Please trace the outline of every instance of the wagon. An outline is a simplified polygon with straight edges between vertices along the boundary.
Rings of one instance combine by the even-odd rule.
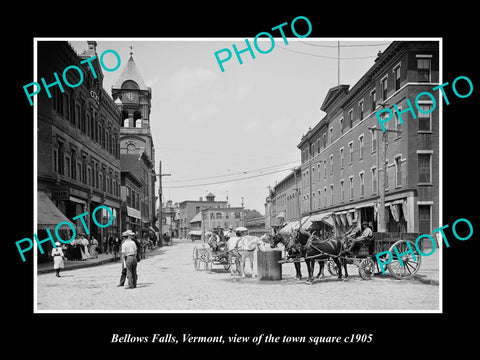
[[[373,232],[373,241],[369,245],[362,245],[356,253],[343,253],[337,257],[349,264],[357,266],[360,277],[365,280],[371,279],[372,275],[380,272],[379,266],[377,260],[376,255],[386,251],[390,252],[380,256],[383,263],[387,263],[392,253],[392,259],[385,266],[389,273],[394,277],[398,279],[409,279],[416,275],[420,268],[421,262],[421,255],[418,251],[415,245],[415,241],[419,234],[417,233],[401,233],[389,232],[383,233]],[[327,261],[327,269],[332,276],[338,276],[338,268],[331,256]],[[306,258],[290,258],[280,260],[279,263],[302,262]],[[317,257],[325,257],[325,253],[308,257],[310,259]],[[409,244],[416,258],[410,253],[406,253]],[[394,249],[395,247],[399,254],[404,254],[399,259]],[[421,252],[423,252],[422,244],[419,244]]]
[[[422,255],[418,252],[415,241],[419,234],[417,233],[401,233],[387,232],[383,233],[373,232],[373,241],[370,246],[362,245],[356,254],[349,254],[340,257],[349,264],[352,264],[358,267],[359,274],[361,278],[366,280],[370,279],[375,272],[379,273],[380,271],[376,255],[386,251],[390,252],[380,256],[383,263],[387,262],[392,254],[392,260],[385,266],[390,275],[398,279],[409,279],[415,276],[420,268]],[[329,259],[327,263],[327,269],[331,275],[338,275],[338,269],[334,261]],[[407,254],[408,244],[413,251],[414,257],[409,251]],[[396,247],[398,254],[403,254],[400,259],[394,249]],[[423,251],[420,243],[420,250]]]
[[[195,247],[192,254],[194,269],[197,270],[204,270],[211,271],[214,264],[215,265],[223,265],[224,269],[228,271],[231,265],[231,259],[230,259],[226,248],[213,251],[211,247],[206,244],[202,244],[202,247]]]

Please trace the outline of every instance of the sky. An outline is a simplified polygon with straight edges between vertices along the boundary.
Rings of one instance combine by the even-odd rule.
[[[88,47],[86,40],[97,40],[97,55],[107,50],[115,50],[121,57],[120,67],[113,72],[104,71],[103,87],[110,93],[112,85],[117,81],[132,52],[134,60],[146,84],[152,89],[151,110],[151,128],[155,149],[155,171],[161,160],[163,173],[172,175],[163,177],[163,199],[175,202],[199,199],[211,191],[218,201],[228,199],[231,206],[244,206],[264,214],[268,187],[274,185],[300,164],[300,150],[296,147],[304,134],[325,116],[320,107],[329,89],[338,85],[338,40],[340,45],[340,83],[353,86],[372,65],[378,52],[386,49],[393,39],[371,38],[358,39],[354,38],[288,38],[288,45],[281,37],[275,39],[273,50],[266,54],[259,53],[253,45],[253,39],[249,39],[255,55],[254,60],[248,52],[241,53],[243,64],[239,63],[233,51],[232,43],[240,50],[246,47],[245,38],[225,38],[183,39],[175,38],[73,39],[68,40],[79,54]],[[232,58],[224,63],[225,72],[221,70],[213,53],[227,47],[232,53]],[[106,67],[114,68],[115,58],[111,53],[104,56]],[[258,45],[264,51],[272,46],[267,37],[265,42],[259,40]]]

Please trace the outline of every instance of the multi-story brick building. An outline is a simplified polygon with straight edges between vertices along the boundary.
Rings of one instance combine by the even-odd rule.
[[[439,130],[438,91],[431,90],[439,84],[439,44],[435,41],[399,41],[393,43],[377,57],[374,64],[351,89],[348,85],[340,85],[329,89],[321,108],[326,114],[323,119],[305,134],[298,145],[301,152],[300,208],[303,216],[332,212],[339,226],[349,226],[353,217],[363,221],[372,221],[376,231],[379,206],[379,172],[385,170],[385,207],[387,231],[429,233],[439,225]],[[399,131],[386,133],[386,164],[379,164],[380,147],[385,145],[376,112],[385,108],[393,109],[394,105],[398,107],[402,119],[395,112],[395,118],[384,124],[387,129]],[[417,110],[414,100],[422,92],[431,92],[435,101],[428,96],[418,97],[418,105],[424,113]],[[407,98],[411,102],[412,108],[408,107]]]
[[[300,207],[300,203],[297,198],[301,195],[301,166],[294,168],[288,175],[273,186],[266,201],[265,214],[265,229],[277,228],[286,223],[299,219],[301,215]]]
[[[181,238],[186,238],[192,226],[190,223],[191,220],[204,209],[211,208],[223,208],[227,207],[227,201],[215,201],[215,195],[211,193],[207,194],[205,201],[201,196],[198,200],[186,200],[179,203],[179,224],[180,230],[179,234]]]
[[[51,84],[49,90],[53,97],[48,97],[46,91],[41,91],[38,95],[38,109],[37,186],[40,201],[47,201],[58,207],[68,220],[87,211],[89,215],[84,218],[92,236],[99,240],[110,233],[118,233],[120,224],[120,153],[119,149],[120,123],[120,113],[112,99],[103,88],[103,73],[98,61],[98,55],[91,63],[97,76],[93,75],[88,63],[81,64],[81,61],[96,55],[96,42],[88,41],[88,50],[79,55],[66,41],[38,41],[38,74]],[[84,77],[80,85],[76,87],[63,86],[63,92],[58,84],[54,85],[54,73],[62,74],[65,68],[72,65],[76,66],[83,71]],[[89,214],[99,205],[109,206],[114,216],[113,224],[105,228],[97,228]],[[80,75],[71,70],[68,75],[70,84],[80,83]],[[39,217],[38,229],[44,228],[48,219],[43,219],[48,214],[42,213]],[[75,223],[77,232],[85,232],[80,218]],[[96,219],[101,222],[99,212]]]
[[[156,201],[155,188],[156,176],[154,163],[155,159],[155,152],[151,128],[151,99],[152,95],[151,88],[147,86],[136,65],[131,51],[129,59],[112,88],[112,97],[121,114],[119,145],[121,157],[121,168],[132,172],[142,183],[142,192],[140,200],[141,224],[142,232],[156,231]],[[143,236],[139,232],[136,236]]]

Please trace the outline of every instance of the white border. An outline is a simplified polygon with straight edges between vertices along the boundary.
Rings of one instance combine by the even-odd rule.
[[[204,313],[273,313],[277,314],[290,313],[336,313],[345,314],[358,313],[362,314],[379,313],[443,313],[443,245],[439,246],[439,310],[314,310],[189,310],[38,310],[37,291],[37,253],[35,244],[33,248],[34,274],[33,301],[34,313],[95,313],[107,314],[116,313],[157,313],[178,314],[191,313],[195,314]],[[38,56],[37,47],[37,41],[81,41],[94,40],[99,42],[104,41],[146,41],[150,42],[159,41],[173,41],[177,42],[188,41],[243,41],[247,38],[238,37],[224,38],[165,38],[157,37],[149,38],[127,37],[120,38],[116,37],[34,37],[33,42],[34,62],[33,66],[34,82],[38,82],[37,67]],[[289,42],[310,40],[311,41],[439,41],[439,83],[443,84],[443,37],[395,37],[349,38],[342,37],[320,38],[311,37],[303,38],[287,38]],[[442,137],[443,131],[443,101],[439,101],[439,224],[443,224],[443,141]],[[37,207],[37,146],[38,110],[37,101],[34,101],[33,141],[34,151],[33,171],[34,177],[34,197],[33,201],[34,207],[34,228],[32,233],[35,233],[36,225],[38,220]],[[275,37],[277,41],[283,39]]]

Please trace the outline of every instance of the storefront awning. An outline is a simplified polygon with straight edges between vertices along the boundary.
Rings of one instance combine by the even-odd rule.
[[[134,218],[142,220],[141,219],[141,214],[139,210],[132,208],[127,206],[127,215]]]
[[[330,212],[327,213],[317,214],[310,216],[302,227],[306,229],[308,229],[313,223],[314,222],[322,222],[332,227],[334,226],[334,222],[331,216],[333,214]]]
[[[37,198],[37,229],[52,229],[56,228],[59,223],[65,222],[72,223],[55,205],[47,195],[44,191],[38,191]],[[58,229],[71,229],[70,225],[62,224]]]
[[[200,230],[190,230],[188,233],[188,235],[196,235],[200,236],[202,235],[202,231]]]
[[[299,219],[294,221],[288,222],[283,228],[279,230],[279,233],[284,234],[289,234],[293,231],[299,229],[300,225]],[[302,227],[304,230],[305,228],[304,224],[307,222],[307,221],[309,217],[307,216],[308,217],[303,217],[301,221]]]

